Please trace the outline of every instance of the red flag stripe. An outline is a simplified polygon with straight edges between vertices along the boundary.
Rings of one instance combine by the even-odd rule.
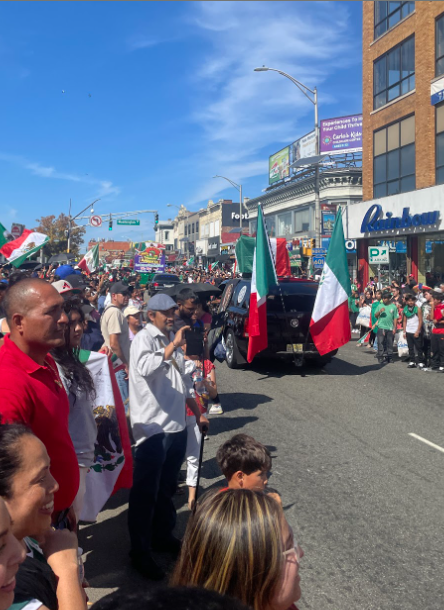
[[[257,293],[252,291],[250,298],[248,329],[249,338],[247,358],[248,362],[251,362],[256,354],[268,347],[267,317],[266,300],[258,307],[257,300]]]

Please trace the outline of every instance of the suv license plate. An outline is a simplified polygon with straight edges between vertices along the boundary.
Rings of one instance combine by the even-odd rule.
[[[303,352],[303,344],[293,344],[293,348],[291,344],[287,344],[286,349],[287,352]]]
[[[174,286],[174,284],[165,284],[164,287],[166,288],[170,288]]]

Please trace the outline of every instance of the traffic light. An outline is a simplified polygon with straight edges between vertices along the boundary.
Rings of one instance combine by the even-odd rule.
[[[155,215],[155,226],[157,226],[159,222],[159,216],[157,212]]]
[[[313,238],[312,237],[310,245],[311,249],[317,248],[316,247],[316,240],[317,239]]]
[[[112,231],[113,225],[113,221],[111,218],[109,221],[109,231]]]

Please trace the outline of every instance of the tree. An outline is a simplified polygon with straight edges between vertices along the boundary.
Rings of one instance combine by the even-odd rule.
[[[54,215],[45,216],[35,221],[40,224],[32,230],[45,234],[49,237],[49,241],[44,247],[44,254],[48,256],[67,252],[68,239],[67,234],[69,221],[69,217],[62,212],[57,219]],[[83,227],[77,228],[73,231],[77,225],[71,221],[71,236],[70,251],[78,256],[80,247],[84,243],[83,236],[87,230]]]

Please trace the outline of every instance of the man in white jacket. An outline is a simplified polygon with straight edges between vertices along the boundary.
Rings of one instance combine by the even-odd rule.
[[[137,446],[136,450],[133,486],[130,492],[128,518],[131,543],[131,557],[133,566],[146,577],[156,580],[163,578],[164,573],[151,556],[151,550],[179,553],[181,542],[172,536],[177,514],[172,499],[176,490],[179,471],[185,455],[187,437],[186,426],[186,405],[193,411],[200,429],[208,427],[209,422],[200,412],[195,400],[191,377],[185,373],[184,356],[181,348],[185,343],[185,333],[190,327],[183,327],[174,335],[172,331],[176,304],[168,295],[158,294],[150,299],[147,311],[149,322],[135,337],[132,343],[129,376],[132,432]]]

